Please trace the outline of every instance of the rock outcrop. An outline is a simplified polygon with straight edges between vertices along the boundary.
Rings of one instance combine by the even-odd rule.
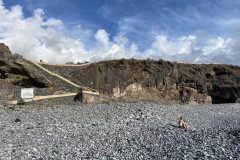
[[[123,59],[117,60],[102,61],[97,63],[93,63],[79,69],[70,73],[65,73],[65,76],[75,83],[96,89],[102,96],[110,101],[122,101],[126,102],[137,101],[151,101],[159,103],[173,103],[190,104],[213,103],[233,103],[240,102],[240,67],[231,65],[217,64],[190,64],[164,61],[162,60],[150,60]]]
[[[32,87],[43,88],[49,86],[49,82],[47,80],[44,76],[39,74],[28,64],[25,61],[20,55],[16,54],[12,54],[7,46],[6,46],[2,43],[0,43],[0,78],[2,82],[9,82],[15,85],[23,87]]]
[[[44,63],[37,64],[29,61],[17,54],[12,54],[7,46],[1,43],[0,44],[0,103],[8,102],[14,100],[19,99],[20,87],[35,87],[35,96],[49,96],[64,93],[79,93],[71,99],[65,104],[71,104],[75,101],[83,101],[84,103],[119,102],[151,102],[167,104],[171,103],[190,104],[217,103],[240,103],[240,67],[238,66],[219,64],[197,64],[170,62],[161,60],[144,59],[146,60],[129,59],[109,60],[79,65],[56,65]],[[89,88],[96,91],[97,94],[85,93],[83,96],[79,89]],[[80,88],[70,84],[68,80],[78,85],[83,87]],[[62,75],[66,80],[55,75]],[[88,94],[90,98],[87,98]]]

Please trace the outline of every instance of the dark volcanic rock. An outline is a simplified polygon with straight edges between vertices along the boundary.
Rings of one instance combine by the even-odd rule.
[[[49,86],[50,82],[37,70],[31,65],[28,64],[27,61],[17,54],[12,54],[7,46],[6,46],[2,43],[0,43],[0,103],[4,104],[12,100],[20,100],[20,91],[21,87],[27,88],[31,87],[38,88],[44,88]]]
[[[46,78],[42,75],[41,75],[30,66],[25,61],[21,56],[16,54],[12,54],[7,46],[6,46],[2,43],[0,43],[0,83],[11,83],[18,86],[27,87],[32,87],[43,88],[49,86],[49,83]]]
[[[181,63],[147,59],[143,60],[131,59],[120,59],[118,60],[109,60],[75,66],[40,64],[45,68],[55,73],[63,76],[78,85],[91,88],[97,90],[100,94],[100,100],[96,102],[143,102],[170,103],[191,104],[214,103],[240,103],[240,67],[231,65],[219,64],[201,64]],[[26,60],[19,55],[11,53],[8,47],[1,43],[0,44],[0,98],[4,97],[5,101],[15,100],[16,94],[20,92],[10,88],[18,87],[34,87],[39,89],[34,92],[39,96],[42,96],[63,93],[76,93],[79,88],[76,87],[64,80],[38,67],[31,62]],[[82,93],[80,93],[72,98],[71,102],[88,102]],[[93,98],[89,98],[92,102],[96,100]]]
[[[205,103],[235,103],[240,101],[240,67],[231,65],[217,64],[192,64],[171,62],[160,60],[149,60],[122,59],[118,60],[101,61],[97,63],[93,63],[79,69],[70,73],[66,73],[63,75],[75,83],[97,89],[104,98],[113,98],[117,101],[124,101],[128,102],[135,101],[152,101],[160,103],[186,103],[190,104]]]

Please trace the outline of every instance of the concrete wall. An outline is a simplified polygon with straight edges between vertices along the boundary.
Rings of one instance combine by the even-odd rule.
[[[35,100],[28,102],[24,102],[23,100],[19,100],[18,103],[20,105],[28,104],[35,105],[73,105],[85,103],[97,103],[101,102],[99,100],[99,96],[92,95],[88,94],[83,94],[83,101],[76,100],[76,96],[59,97],[57,98],[49,98],[35,101]]]

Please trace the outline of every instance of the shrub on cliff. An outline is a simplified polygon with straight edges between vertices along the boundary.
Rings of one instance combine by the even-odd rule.
[[[76,64],[72,61],[68,61],[70,62],[66,62],[65,64]]]

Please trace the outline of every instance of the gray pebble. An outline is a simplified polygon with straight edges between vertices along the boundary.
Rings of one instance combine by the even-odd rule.
[[[238,130],[240,132],[240,104],[200,105],[165,105],[138,103],[124,103],[122,104],[84,104],[77,106],[14,106],[15,110],[8,110],[9,106],[1,106],[0,127],[0,159],[100,159],[197,159],[239,159],[239,147],[240,143]],[[180,116],[183,116],[185,120],[189,125],[191,130],[187,131],[178,127],[177,123]]]

